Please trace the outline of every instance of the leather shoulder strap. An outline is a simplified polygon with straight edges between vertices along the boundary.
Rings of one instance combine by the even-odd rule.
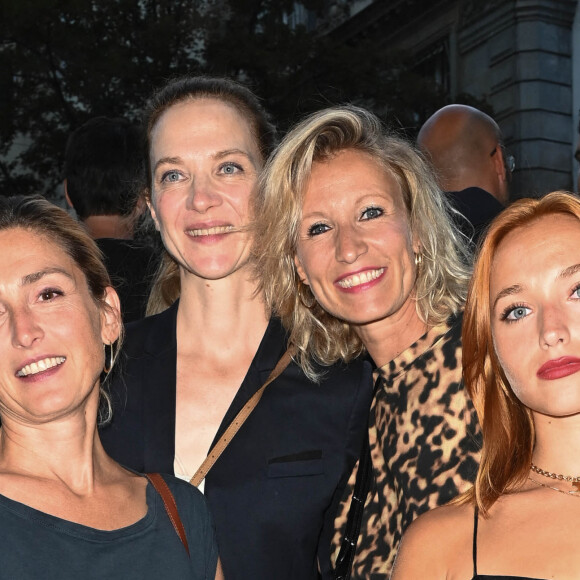
[[[197,487],[201,483],[220,456],[259,402],[267,386],[271,383],[283,372],[290,362],[295,351],[294,347],[290,346],[283,355],[274,368],[263,385],[248,401],[232,421],[222,436],[213,447],[204,461],[190,481],[191,484]]]
[[[336,563],[334,573],[334,580],[350,580],[355,555],[361,526],[364,507],[371,485],[372,475],[372,462],[368,432],[368,427],[363,440],[362,448],[359,460],[359,465],[343,537]],[[377,377],[373,391],[373,397],[375,396],[381,380]]]
[[[158,473],[149,473],[146,476],[161,497],[170,520],[176,532],[185,548],[189,557],[189,549],[184,527],[180,518],[174,497],[162,476]]]

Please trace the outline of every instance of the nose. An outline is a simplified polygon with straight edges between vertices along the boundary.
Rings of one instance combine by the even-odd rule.
[[[337,261],[347,263],[354,263],[359,257],[367,252],[368,248],[365,240],[355,228],[349,227],[337,227],[335,241],[336,247],[335,249]]]
[[[19,348],[27,348],[33,345],[35,341],[43,337],[44,333],[43,330],[28,307],[23,307],[12,311],[11,315],[12,331],[12,342],[14,347]]]
[[[212,207],[221,206],[222,198],[219,192],[209,178],[202,176],[196,176],[191,183],[189,195],[187,201],[187,208],[202,213],[206,212]]]
[[[539,336],[540,338],[540,346],[545,349],[556,346],[560,343],[564,344],[569,341],[569,329],[567,324],[566,315],[562,310],[556,307],[549,306],[543,308],[539,318],[540,328]]]

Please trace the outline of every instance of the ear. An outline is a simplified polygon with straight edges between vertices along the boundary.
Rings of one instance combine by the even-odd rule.
[[[422,250],[422,245],[416,232],[411,232],[412,247],[414,254],[420,254]]]
[[[74,209],[74,207],[72,203],[68,194],[68,188],[67,179],[65,178],[63,182],[64,191],[65,197],[67,203],[70,208]]]
[[[156,230],[160,231],[159,221],[158,221],[153,203],[152,203],[150,195],[147,198],[146,203],[149,210],[152,218],[154,222]]]
[[[307,285],[310,285],[305,271],[303,267],[302,263],[297,255],[294,256],[294,261],[298,275],[302,282]]]
[[[507,181],[507,171],[505,165],[504,156],[504,152],[498,143],[497,147],[498,150],[496,154],[491,157],[493,164],[494,172],[497,176],[499,184]]]
[[[117,292],[111,287],[107,287],[105,291],[104,304],[101,308],[101,334],[102,342],[106,344],[111,344],[115,342],[120,335],[121,327],[121,317],[120,302]]]

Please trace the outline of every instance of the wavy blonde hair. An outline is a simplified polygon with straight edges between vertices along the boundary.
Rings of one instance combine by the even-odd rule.
[[[409,143],[386,130],[376,116],[363,109],[351,105],[326,109],[310,115],[287,134],[267,164],[262,175],[254,209],[257,220],[254,252],[259,278],[268,303],[279,316],[290,333],[290,340],[298,349],[297,359],[309,376],[315,377],[312,359],[327,366],[340,359],[348,360],[362,353],[364,346],[350,325],[325,312],[315,300],[308,286],[300,281],[294,265],[304,193],[314,163],[330,159],[339,152],[350,149],[365,153],[394,178],[400,186],[412,231],[421,248],[422,262],[417,274],[416,289],[416,308],[421,319],[431,325],[438,324],[461,309],[464,302],[469,275],[470,258],[466,243],[453,226],[450,217],[452,211],[437,185],[430,166],[423,156]]]
[[[494,257],[505,236],[517,229],[524,229],[543,217],[556,214],[569,215],[579,220],[580,228],[580,199],[569,193],[557,190],[540,199],[525,199],[517,201],[499,215],[492,223],[479,251],[470,285],[464,314],[462,335],[463,345],[463,376],[466,388],[476,409],[483,432],[483,444],[480,465],[474,487],[458,499],[457,504],[470,500],[476,502],[482,514],[486,515],[490,508],[501,495],[517,489],[525,482],[529,472],[535,440],[535,433],[532,412],[515,396],[500,364],[493,342],[491,324],[490,280]]]

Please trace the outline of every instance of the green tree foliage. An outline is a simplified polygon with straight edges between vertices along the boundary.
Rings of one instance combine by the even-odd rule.
[[[61,179],[62,159],[68,133],[92,116],[100,115],[136,117],[151,89],[171,75],[200,71],[196,49],[199,45],[199,15],[189,2],[166,0],[0,0],[0,139],[0,192],[6,194],[38,192],[53,198]]]
[[[183,74],[226,74],[246,83],[260,95],[282,130],[306,113],[336,103],[353,102],[372,109],[390,123],[403,128],[412,127],[445,101],[438,86],[413,73],[404,56],[380,47],[375,38],[357,37],[348,41],[339,34],[327,34],[292,17],[297,3],[285,0],[0,0],[0,194],[40,192],[50,198],[58,197],[65,143],[70,131],[95,115],[138,117],[148,96],[168,78]],[[325,15],[326,0],[301,0],[302,9],[307,10],[311,20]]]

